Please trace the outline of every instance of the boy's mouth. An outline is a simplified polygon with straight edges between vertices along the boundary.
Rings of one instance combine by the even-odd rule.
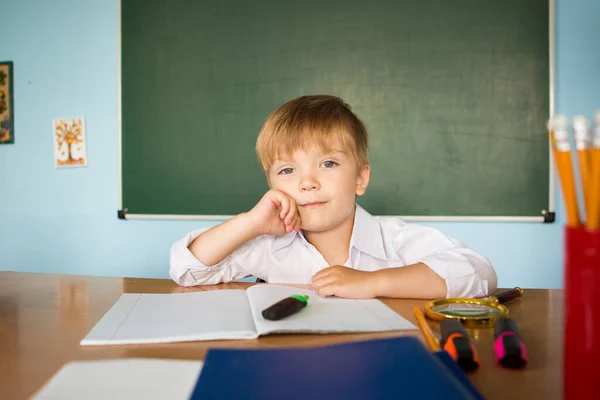
[[[325,202],[310,202],[312,203],[307,203],[300,205],[300,207],[307,208],[316,208],[321,206],[325,204]]]

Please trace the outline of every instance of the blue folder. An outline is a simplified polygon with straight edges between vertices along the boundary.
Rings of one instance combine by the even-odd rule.
[[[208,351],[203,368],[191,396],[191,400],[222,399],[266,399],[289,400],[336,399],[441,399],[448,400],[483,399],[459,367],[444,350],[433,354],[415,337],[401,337],[311,348],[257,349],[212,349]]]

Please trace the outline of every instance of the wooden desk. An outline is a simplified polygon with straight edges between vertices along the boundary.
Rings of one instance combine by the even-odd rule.
[[[256,340],[196,342],[150,345],[129,345],[80,347],[79,342],[114,303],[122,293],[132,292],[159,293],[173,293],[190,290],[214,290],[246,287],[250,284],[239,283],[184,289],[167,280],[92,277],[0,272],[0,399],[20,399],[30,397],[63,365],[69,361],[134,357],[146,357],[192,359],[203,359],[209,347],[268,348],[290,346],[298,347],[339,343],[357,340],[405,335],[421,336],[419,331],[366,334],[328,335],[277,335],[262,337]],[[487,399],[552,399],[561,397],[562,290],[526,290],[524,296],[510,305],[511,316],[517,320],[529,352],[530,364],[527,369],[520,371],[505,370],[495,365],[492,346],[493,330],[482,330],[473,333],[482,363],[481,369],[469,376]],[[395,300],[385,299],[385,303],[416,325],[412,310],[413,305],[423,306],[424,300]]]

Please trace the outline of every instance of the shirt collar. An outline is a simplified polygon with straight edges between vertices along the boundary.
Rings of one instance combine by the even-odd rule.
[[[351,239],[350,246],[356,248],[360,251],[368,254],[372,256],[384,260],[388,260],[383,245],[383,241],[380,224],[377,219],[357,204],[356,206],[354,226]]]
[[[304,238],[303,234],[300,232],[294,231],[290,231],[292,232],[287,233],[284,235],[275,237],[272,248],[272,251],[276,251],[287,246],[291,244],[293,240],[297,237],[300,238]]]
[[[383,245],[383,239],[379,222],[370,214],[359,205],[357,203],[355,211],[355,219],[351,238],[350,247],[354,247],[361,251],[379,259],[386,260],[387,258]],[[272,250],[276,251],[291,244],[294,239],[304,239],[304,235],[300,232],[293,231],[284,235],[276,237],[274,240]]]

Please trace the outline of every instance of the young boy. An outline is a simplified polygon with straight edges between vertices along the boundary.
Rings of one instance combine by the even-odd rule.
[[[170,257],[170,276],[178,285],[187,286],[227,282],[253,275],[272,283],[311,283],[319,295],[353,298],[393,297],[402,298],[478,297],[487,295],[496,289],[496,274],[489,261],[480,255],[434,229],[408,224],[398,218],[375,218],[356,203],[356,197],[365,193],[370,179],[370,169],[367,159],[367,132],[363,124],[344,102],[337,97],[321,95],[300,97],[285,104],[271,114],[265,122],[257,139],[256,150],[259,161],[265,172],[270,189],[250,211],[240,214],[213,228],[191,232],[172,246]]]

